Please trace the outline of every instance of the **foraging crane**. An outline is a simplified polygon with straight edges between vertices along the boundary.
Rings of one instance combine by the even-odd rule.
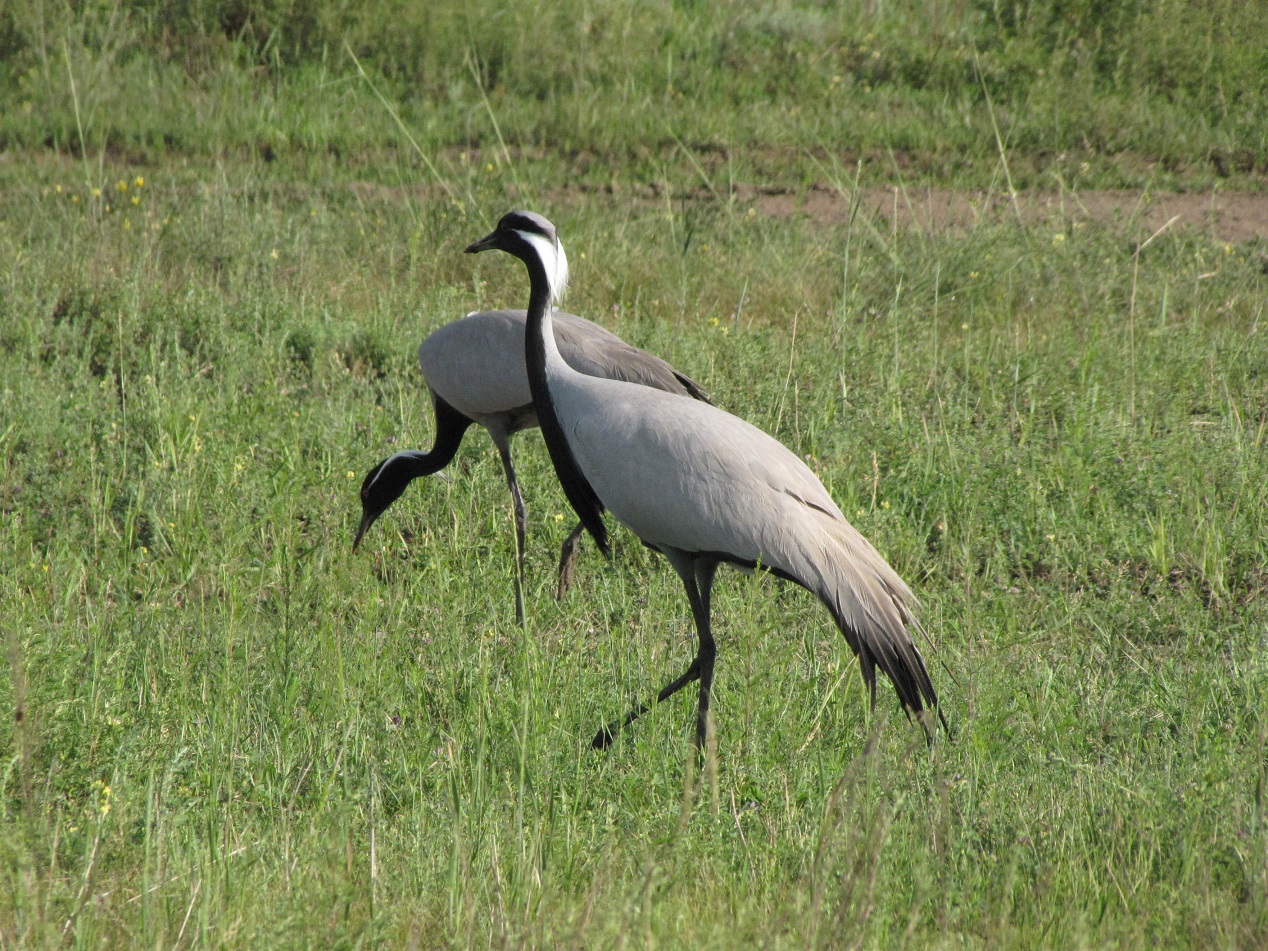
[[[436,428],[432,451],[401,451],[383,460],[366,475],[361,488],[363,515],[353,544],[354,552],[371,524],[402,494],[413,479],[440,471],[452,461],[467,428],[474,422],[488,430],[500,456],[513,501],[516,531],[516,617],[523,621],[522,577],[527,518],[508,443],[512,434],[538,425],[524,363],[525,312],[521,310],[475,312],[438,329],[424,339],[418,350],[419,364],[432,397]],[[708,395],[697,383],[654,355],[634,347],[597,324],[571,314],[557,313],[554,331],[559,350],[568,364],[584,374],[618,379],[708,401]],[[574,558],[583,527],[579,522],[562,546],[557,594],[562,597],[570,583]]]
[[[493,232],[466,248],[469,254],[496,248],[518,257],[527,267],[530,284],[525,359],[532,396],[550,456],[570,503],[605,555],[609,547],[602,515],[606,508],[648,546],[663,553],[684,583],[698,635],[698,651],[685,672],[658,692],[657,704],[693,681],[699,680],[695,743],[698,750],[706,744],[716,648],[710,625],[710,596],[716,570],[724,562],[749,570],[758,566],[807,588],[823,602],[857,657],[874,705],[877,666],[891,679],[904,711],[915,714],[932,738],[921,711],[938,706],[937,696],[911,632],[919,629],[914,594],[871,544],[847,521],[815,475],[795,454],[765,432],[711,405],[619,381],[585,376],[568,366],[555,342],[553,306],[567,283],[567,260],[554,225],[538,214],[516,210],[504,215]],[[597,732],[592,745],[602,749],[612,742],[616,732],[650,709],[646,702]]]

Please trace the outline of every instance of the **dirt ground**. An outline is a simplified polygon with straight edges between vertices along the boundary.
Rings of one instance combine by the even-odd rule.
[[[862,209],[871,213],[874,222],[889,227],[918,227],[925,230],[952,228],[968,229],[981,222],[1001,220],[1017,216],[1028,223],[1052,222],[1056,225],[1084,221],[1115,225],[1143,240],[1162,227],[1200,229],[1216,241],[1234,243],[1268,239],[1268,194],[1229,192],[1188,193],[1127,191],[1019,192],[1016,207],[1007,192],[981,193],[932,189],[913,191],[889,187],[863,189]],[[752,205],[760,213],[781,217],[803,214],[828,223],[843,223],[850,218],[849,195],[818,185],[799,191],[770,191],[740,185],[736,194],[741,202]]]

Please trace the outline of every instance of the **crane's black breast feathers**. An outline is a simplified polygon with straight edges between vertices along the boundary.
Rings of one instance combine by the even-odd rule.
[[[566,496],[583,524],[605,557],[611,557],[610,546],[607,529],[602,517],[605,507],[576,464],[575,458],[560,431],[559,438],[563,451],[558,451],[552,446],[550,436],[546,436],[556,472]],[[545,436],[547,432],[547,424],[539,408],[539,421]]]
[[[530,351],[527,367],[531,383],[536,375],[542,381],[539,391],[544,397],[537,400],[538,421],[558,478],[569,502],[605,557],[611,556],[607,529],[602,517],[605,507],[580,469],[559,421],[553,401],[545,384],[544,361],[540,355]]]
[[[605,557],[611,556],[607,529],[602,517],[605,507],[580,469],[562,428],[546,381],[544,341],[540,327],[540,312],[536,313],[530,303],[528,326],[526,330],[526,368],[536,407],[539,424],[558,478],[569,502]],[[540,262],[529,263],[530,275],[535,274],[534,263],[539,270]],[[534,292],[540,284],[535,281]]]

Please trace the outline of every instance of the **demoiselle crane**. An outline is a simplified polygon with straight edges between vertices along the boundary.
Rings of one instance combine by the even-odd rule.
[[[510,451],[510,437],[516,432],[538,426],[524,362],[525,312],[519,309],[475,312],[439,328],[422,340],[417,357],[433,402],[436,433],[431,451],[401,451],[379,462],[364,478],[360,493],[363,515],[353,543],[355,551],[369,527],[403,493],[413,479],[436,473],[450,464],[468,427],[475,423],[487,429],[499,453],[513,501],[516,533],[516,616],[523,620],[522,577],[526,530],[526,513]],[[567,363],[581,373],[618,379],[708,401],[708,394],[694,381],[663,360],[629,344],[597,324],[572,314],[555,313],[554,338]],[[557,594],[562,597],[570,582],[577,545],[583,530],[580,522],[568,537],[561,550]]]
[[[699,680],[695,743],[698,750],[706,745],[716,649],[710,625],[710,596],[716,570],[724,562],[746,569],[759,567],[807,588],[824,603],[857,658],[874,705],[877,666],[891,679],[903,709],[917,717],[931,739],[933,730],[922,714],[927,707],[937,710],[938,698],[911,632],[919,629],[914,594],[874,547],[847,521],[815,475],[795,454],[765,432],[711,405],[625,382],[582,375],[568,366],[555,342],[553,306],[568,282],[567,259],[554,226],[540,215],[514,210],[503,217],[494,231],[465,249],[469,254],[497,248],[519,258],[527,267],[530,284],[525,357],[530,388],[548,450],[567,497],[602,551],[610,550],[602,512],[607,509],[647,545],[665,555],[684,583],[698,636],[698,652],[684,673],[665,686],[655,698],[658,704],[691,682]],[[593,747],[608,747],[617,732],[651,707],[642,702],[623,718],[598,730]]]

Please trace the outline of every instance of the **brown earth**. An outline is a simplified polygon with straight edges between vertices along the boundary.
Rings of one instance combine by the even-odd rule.
[[[1016,205],[1002,186],[993,192],[896,186],[873,186],[861,188],[861,209],[868,212],[876,226],[939,230],[949,228],[969,229],[981,223],[1019,218],[1026,224],[1094,222],[1119,228],[1141,241],[1163,226],[1201,231],[1213,241],[1235,243],[1268,240],[1268,176],[1249,178],[1251,192],[1215,189],[1206,191],[1079,190],[1018,192]],[[784,218],[800,214],[825,223],[845,223],[850,219],[850,193],[819,183],[797,188],[736,184],[731,197],[743,208],[751,207],[761,214]],[[664,205],[663,185],[607,186],[580,185],[555,189],[535,197],[565,206],[600,195],[619,204]],[[356,181],[347,186],[364,200],[399,201],[405,192],[422,199],[444,195],[440,187],[431,183],[403,187]],[[41,161],[64,169],[72,181],[79,172],[78,164],[68,156],[41,153]],[[452,164],[486,161],[479,149],[450,150],[445,158]],[[724,199],[729,196],[698,187],[687,197],[703,201]],[[306,186],[293,184],[273,187],[285,192],[302,192]],[[0,163],[20,161],[23,157],[0,151]],[[723,156],[704,163],[715,172]],[[786,157],[787,150],[769,150],[778,160]],[[1,204],[8,189],[0,189]]]
[[[1018,218],[1030,225],[1051,222],[1058,226],[1082,221],[1117,226],[1143,240],[1164,226],[1199,230],[1215,241],[1232,243],[1268,239],[1268,194],[1228,192],[1192,193],[1124,191],[1018,192],[1016,206],[1006,192],[981,193],[935,189],[907,190],[895,187],[863,188],[860,209],[870,213],[874,223],[892,227],[916,227],[928,231],[950,228],[969,229],[980,223]],[[811,186],[803,190],[765,190],[740,185],[735,192],[738,200],[763,214],[785,217],[801,214],[826,223],[847,223],[852,210],[849,195],[823,186]]]

